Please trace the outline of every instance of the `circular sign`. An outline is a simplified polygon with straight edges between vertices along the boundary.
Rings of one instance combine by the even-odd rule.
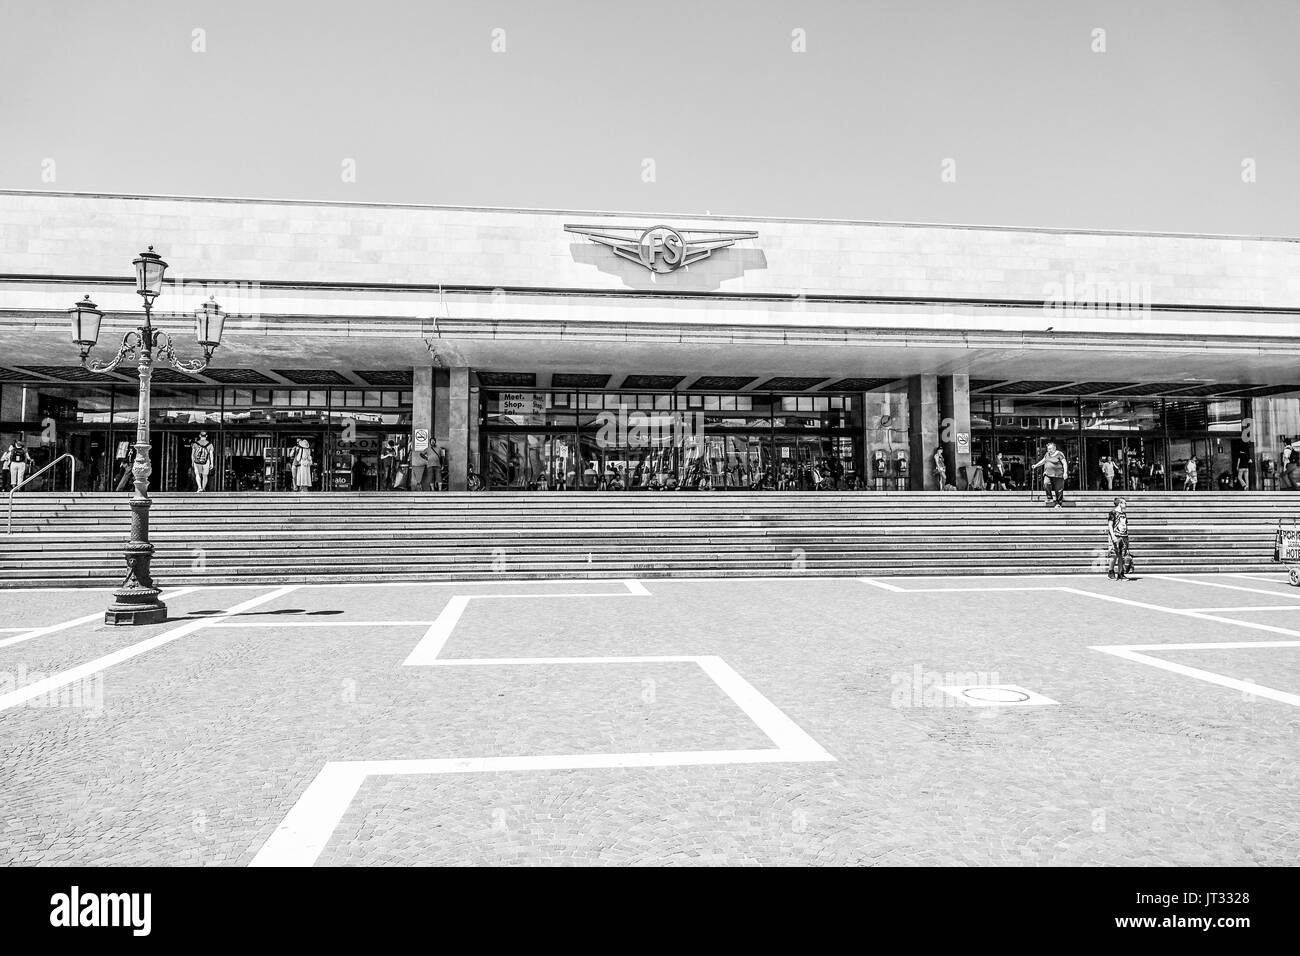
[[[641,262],[645,267],[659,274],[666,274],[684,265],[686,253],[686,241],[678,231],[666,225],[656,225],[647,229],[642,233],[638,243],[638,255]]]
[[[1023,692],[1005,688],[991,687],[975,687],[962,690],[963,696],[979,701],[1002,703],[1021,703],[1029,700],[1031,696]]]

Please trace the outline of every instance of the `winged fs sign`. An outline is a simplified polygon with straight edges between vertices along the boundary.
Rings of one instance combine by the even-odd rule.
[[[565,224],[565,232],[586,236],[594,241],[611,247],[617,255],[637,263],[657,274],[666,274],[709,257],[716,250],[726,248],[741,239],[757,238],[758,233],[753,231],[703,230],[681,230],[665,225],[657,225],[646,227],[612,227],[591,225]]]

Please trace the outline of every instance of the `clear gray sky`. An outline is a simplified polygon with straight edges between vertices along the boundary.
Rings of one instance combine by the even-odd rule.
[[[4,0],[0,19],[0,186],[16,188],[867,219],[1300,236],[1300,0],[603,0],[526,0],[452,3],[435,0],[67,0],[42,3]],[[955,160],[956,182],[941,181],[944,160]],[[1253,160],[1256,182],[1242,182],[1245,160]],[[1094,52],[1096,27],[1105,30],[1105,52]],[[355,160],[355,182],[342,181],[347,159]],[[493,52],[494,30],[504,31],[504,52]],[[796,29],[806,37],[806,52],[793,52]]]

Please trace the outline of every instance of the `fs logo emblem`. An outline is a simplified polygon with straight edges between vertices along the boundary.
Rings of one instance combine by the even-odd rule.
[[[648,227],[612,227],[589,225],[565,224],[565,232],[586,236],[594,241],[611,247],[617,255],[637,263],[657,274],[666,274],[709,257],[713,251],[731,246],[738,240],[757,238],[758,233],[753,231],[703,230],[679,230],[666,225],[656,225]]]

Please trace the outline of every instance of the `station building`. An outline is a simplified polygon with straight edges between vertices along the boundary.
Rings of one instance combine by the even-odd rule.
[[[202,374],[155,370],[151,430],[155,489],[192,489],[189,446],[203,430],[215,446],[215,489],[275,492],[289,487],[287,450],[306,438],[318,464],[312,486],[319,491],[392,489],[413,450],[430,447],[443,457],[451,490],[703,487],[738,489],[930,489],[978,485],[974,467],[1000,456],[1013,479],[1054,440],[1073,462],[1072,487],[1102,488],[1104,459],[1118,464],[1116,487],[1180,489],[1191,458],[1204,491],[1241,472],[1252,490],[1283,487],[1289,448],[1300,447],[1300,244],[1296,239],[735,217],[0,191],[0,448],[23,435],[38,461],[71,452],[82,464],[78,487],[108,491],[120,483],[138,414],[134,367],[97,375],[79,367],[67,310],[87,294],[106,312],[96,357],[106,359],[142,316],[130,262],[150,244],[170,264],[154,323],[174,334],[180,354],[197,354],[190,315],[211,296],[229,313],[223,343]]]

